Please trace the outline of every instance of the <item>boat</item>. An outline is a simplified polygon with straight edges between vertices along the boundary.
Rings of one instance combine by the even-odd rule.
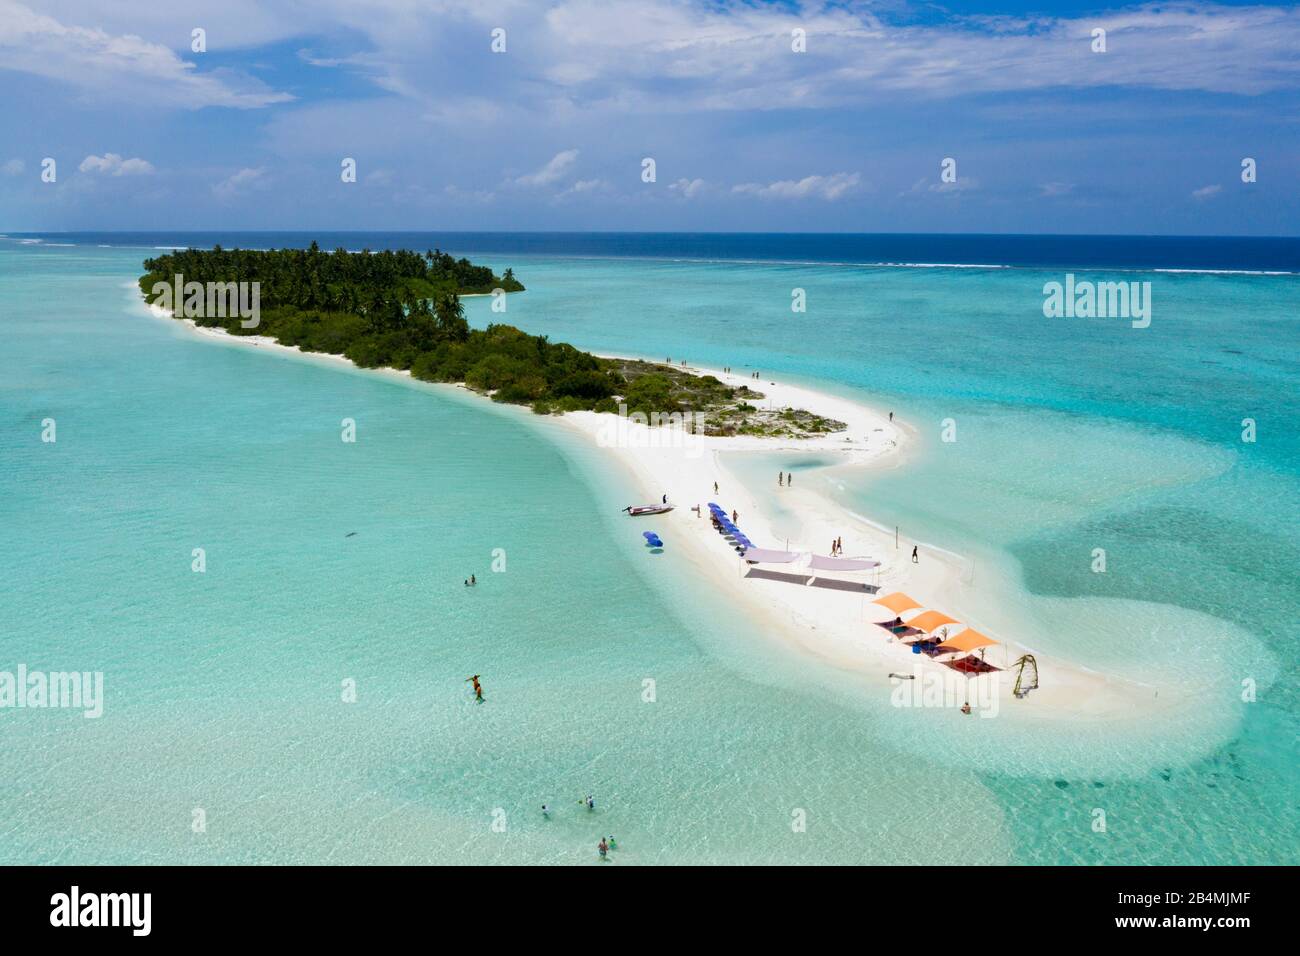
[[[631,516],[635,517],[639,516],[663,514],[673,510],[674,506],[670,504],[658,504],[654,505],[629,506],[623,510]]]

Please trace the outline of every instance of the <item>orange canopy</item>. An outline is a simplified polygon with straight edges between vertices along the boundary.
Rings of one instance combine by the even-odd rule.
[[[907,622],[908,626],[929,633],[942,626],[952,624],[958,624],[958,621],[938,611],[928,610],[912,618]]]
[[[871,603],[878,604],[899,615],[905,611],[921,607],[923,606],[902,592],[894,592],[886,596],[875,600]]]
[[[946,640],[938,646],[940,650],[945,650],[965,652],[970,652],[980,648],[994,645],[998,642],[969,627],[954,638]]]

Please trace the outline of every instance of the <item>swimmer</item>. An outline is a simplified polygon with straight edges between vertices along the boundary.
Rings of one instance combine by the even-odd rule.
[[[594,811],[594,798],[592,795],[588,795],[584,800],[579,802],[584,804],[589,811]]]
[[[607,837],[608,846],[610,850],[617,850],[617,844],[613,835]]]
[[[479,681],[480,675],[475,675],[466,679],[466,682],[472,682],[474,692],[477,701],[482,702],[484,698],[481,685]]]
[[[550,815],[551,809],[549,805],[545,803],[541,805],[541,811],[544,817],[549,819]]]
[[[598,845],[598,850],[600,858],[603,860],[607,859],[607,855],[609,847],[605,839],[603,837]]]

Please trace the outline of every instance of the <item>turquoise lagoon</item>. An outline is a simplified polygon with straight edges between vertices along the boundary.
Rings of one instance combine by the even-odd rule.
[[[506,321],[586,348],[760,369],[892,408],[917,432],[902,466],[865,474],[787,455],[735,463],[743,479],[765,487],[774,468],[791,465],[851,510],[969,559],[972,576],[1035,630],[1034,647],[1139,681],[1157,671],[1195,684],[1204,704],[1153,727],[1070,728],[893,709],[850,676],[765,639],[673,563],[672,549],[650,556],[616,515],[630,495],[630,479],[557,424],[450,389],[201,339],[142,311],[130,286],[147,249],[0,244],[0,669],[103,671],[105,716],[91,721],[76,711],[0,709],[0,863],[308,862],[590,863],[600,834],[616,834],[618,863],[1293,863],[1297,846],[1296,560],[1300,560],[1297,277],[1160,273],[1114,275],[1153,281],[1153,324],[1042,318],[1042,285],[1064,271],[871,268],[832,265],[476,255],[496,267],[513,266],[530,290],[509,300]],[[475,706],[463,678],[481,672],[487,701]],[[472,322],[493,320],[487,300],[468,301]],[[808,313],[790,313],[793,287],[808,291]],[[1108,573],[1090,572],[1092,548],[1107,549]],[[957,421],[957,443],[938,441],[943,418]],[[1258,441],[1241,442],[1241,419],[1257,420]],[[57,443],[39,441],[44,419],[57,421]],[[340,441],[342,419],[357,421],[357,442]],[[191,571],[193,548],[206,549],[207,572]],[[1242,702],[1242,680],[1255,682],[1256,701]]]

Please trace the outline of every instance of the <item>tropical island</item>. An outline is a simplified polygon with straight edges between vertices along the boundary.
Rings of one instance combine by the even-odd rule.
[[[139,284],[146,301],[169,309],[172,315],[237,336],[264,336],[302,351],[341,355],[363,368],[392,368],[429,382],[460,383],[499,402],[530,406],[538,415],[580,411],[640,413],[654,423],[664,415],[692,413],[704,417],[703,434],[809,437],[842,430],[845,424],[798,409],[758,407],[764,394],[746,386],[730,387],[712,375],[698,375],[677,366],[627,359],[603,358],[502,323],[475,330],[466,321],[462,295],[504,295],[525,290],[509,268],[499,277],[489,269],[439,251],[322,251],[314,242],[306,249],[257,250],[185,249],[145,260]],[[231,286],[258,283],[257,322],[247,324],[236,310],[180,310],[180,295],[171,296],[171,285],[179,275],[188,284]]]

